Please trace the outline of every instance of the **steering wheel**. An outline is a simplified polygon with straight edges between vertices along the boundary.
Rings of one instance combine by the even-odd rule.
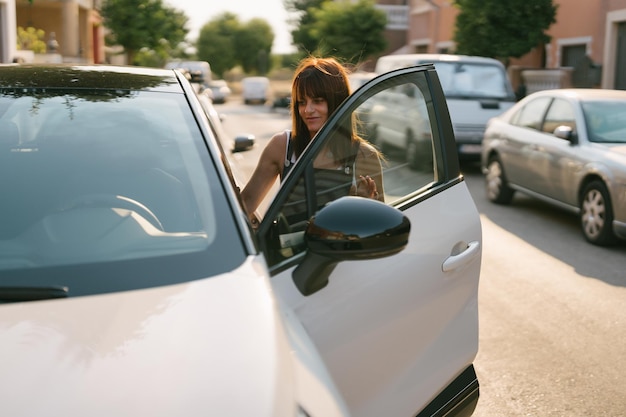
[[[124,196],[112,194],[99,194],[95,193],[82,195],[62,205],[61,211],[65,211],[82,208],[95,208],[97,207],[126,209],[135,212],[148,221],[159,230],[164,231],[164,227],[156,215],[147,207],[141,203],[131,198]]]

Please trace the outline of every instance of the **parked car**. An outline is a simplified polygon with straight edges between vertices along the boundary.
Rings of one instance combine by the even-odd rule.
[[[226,102],[231,93],[231,89],[230,88],[225,80],[214,80],[208,83],[207,90],[210,91],[212,101],[216,104],[222,104]]]
[[[269,78],[261,76],[255,76],[251,77],[246,77],[241,80],[242,90],[242,96],[245,104],[250,104],[257,103],[264,104],[267,100],[269,96],[270,81]]]
[[[197,93],[207,88],[212,80],[211,65],[206,61],[190,61],[177,60],[166,63],[165,68],[168,69],[178,69],[188,72],[189,78]]]
[[[351,90],[354,91],[371,79],[375,77],[377,74],[373,72],[356,71],[349,74],[349,79]]]
[[[483,143],[482,168],[485,174],[488,198],[495,203],[506,204],[512,202],[516,190],[568,209],[578,214],[583,235],[587,241],[599,245],[611,244],[619,238],[626,239],[626,118],[626,91],[595,89],[555,89],[537,92],[528,96],[502,115],[491,120],[488,125]]]
[[[369,100],[367,106],[361,106],[358,115],[358,119],[363,128],[363,136],[380,149],[386,156],[406,163],[411,169],[432,172],[433,166],[433,144],[431,126],[428,115],[427,104],[419,89],[412,82],[386,89]]]
[[[222,146],[231,149],[232,152],[239,152],[249,150],[255,145],[256,139],[255,135],[250,133],[240,133],[232,140],[226,133],[223,127],[224,115],[218,112],[213,104],[213,100],[211,98],[210,90],[206,90],[197,95],[203,109],[210,122],[211,129],[213,130],[214,134],[220,141]]]
[[[221,134],[185,76],[177,70],[103,66],[15,66],[0,67],[0,355],[3,359],[0,386],[3,413],[10,416],[71,415],[161,416],[184,415],[239,416],[466,416],[472,413],[480,393],[473,363],[478,347],[478,285],[483,248],[479,216],[461,173],[445,101],[433,66],[392,72],[363,87],[342,104],[292,168],[255,230],[244,211],[238,191],[242,183],[223,148]],[[437,164],[429,175],[394,166],[385,170],[385,202],[342,195],[319,209],[316,201],[330,181],[319,183],[313,165],[319,153],[352,122],[353,113],[382,89],[413,82],[428,103]],[[294,214],[307,221],[293,222]]]
[[[291,107],[291,94],[289,93],[284,93],[280,94],[276,94],[272,103],[272,108],[273,110],[281,108],[288,109],[292,108]]]
[[[448,54],[393,54],[380,57],[377,61],[375,71],[379,74],[395,69],[429,63],[433,63],[437,70],[446,97],[458,147],[459,157],[463,160],[479,162],[481,155],[481,144],[486,125],[489,119],[502,113],[515,103],[516,97],[504,65],[498,60],[486,57]]]

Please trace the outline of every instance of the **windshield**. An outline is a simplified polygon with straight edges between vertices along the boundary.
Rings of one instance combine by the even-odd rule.
[[[220,180],[210,159],[198,125],[184,96],[172,93],[93,90],[24,89],[15,90],[0,90],[0,285],[60,285],[69,287],[69,295],[99,293],[169,284],[206,277],[229,270],[243,261],[244,253]]]
[[[445,94],[447,98],[486,98],[508,100],[514,101],[514,95],[510,88],[504,70],[500,67],[496,65],[476,63],[460,62],[447,62],[439,61],[434,63],[438,74]]]
[[[582,107],[587,127],[588,137],[591,142],[612,143],[626,143],[626,125],[624,122],[624,116],[626,113],[626,101],[620,100],[607,100],[605,101],[586,101],[582,102]]]

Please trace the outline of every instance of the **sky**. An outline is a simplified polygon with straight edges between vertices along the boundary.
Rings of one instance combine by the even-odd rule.
[[[171,0],[165,0],[164,3],[184,12],[189,19],[188,26],[189,32],[188,39],[195,41],[202,26],[217,16],[225,12],[230,12],[238,16],[241,22],[246,22],[253,18],[261,18],[267,21],[273,29],[275,37],[271,53],[278,54],[294,52],[291,42],[290,28],[287,23],[287,13],[283,4],[283,0]]]

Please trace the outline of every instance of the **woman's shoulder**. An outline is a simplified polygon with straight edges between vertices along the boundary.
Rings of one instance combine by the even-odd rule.
[[[290,135],[290,131],[286,130],[274,134],[271,139],[269,143],[279,144],[285,146],[288,139]]]
[[[359,152],[363,154],[365,156],[376,155],[380,154],[377,148],[365,139],[361,139],[359,142]]]
[[[266,145],[263,153],[272,157],[272,159],[281,161],[284,159],[288,137],[286,131],[275,133],[271,138]]]

